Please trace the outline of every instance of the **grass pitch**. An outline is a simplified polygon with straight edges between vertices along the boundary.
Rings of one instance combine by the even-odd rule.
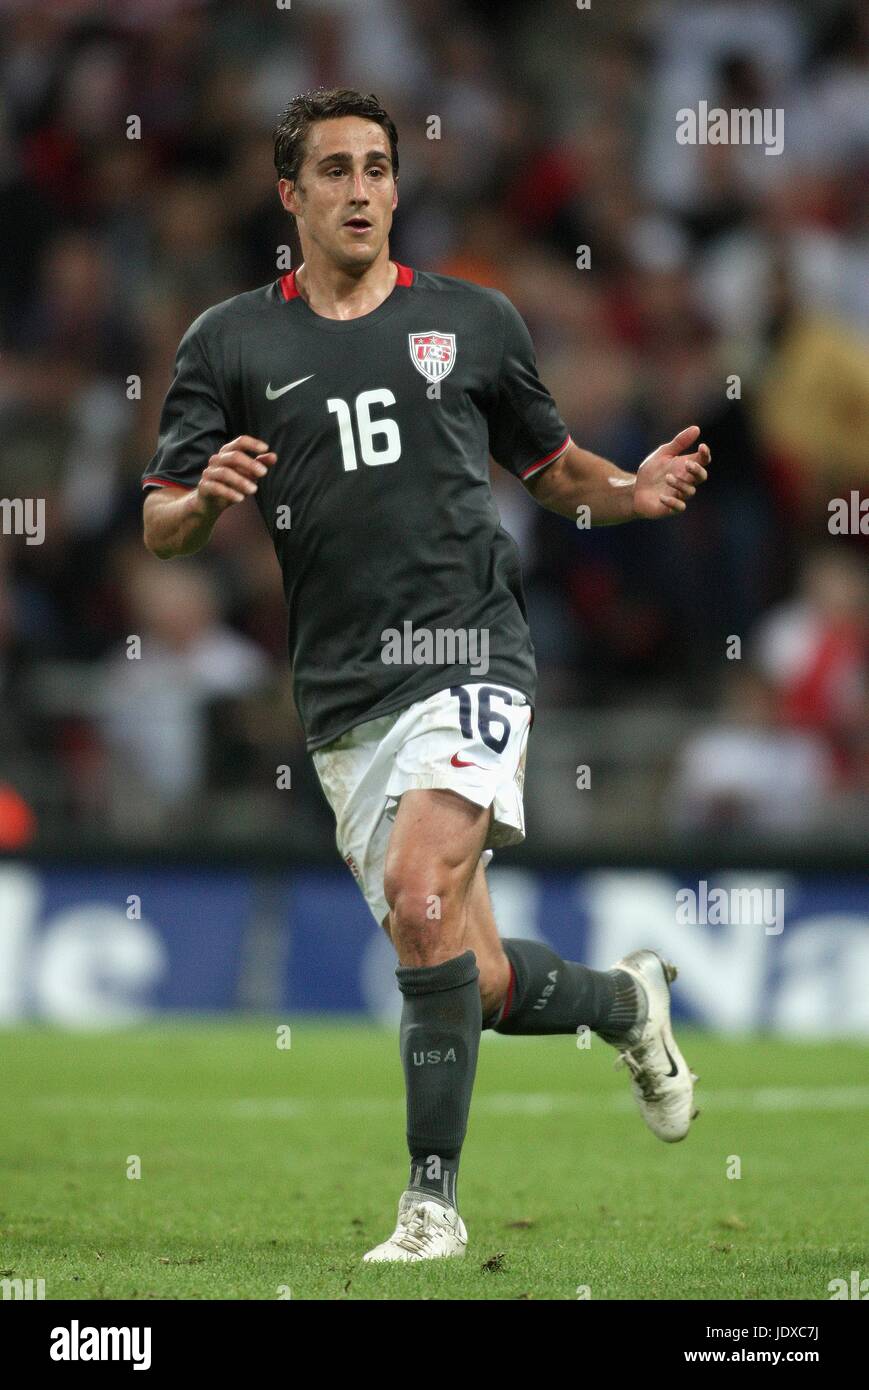
[[[595,1038],[586,1052],[571,1037],[511,1038],[484,1035],[458,1194],[470,1237],[466,1260],[397,1267],[363,1267],[360,1255],[391,1232],[406,1175],[402,1080],[395,1031],[349,1023],[299,1022],[287,1050],[276,1046],[277,1020],[172,1020],[119,1033],[81,1035],[31,1028],[0,1032],[0,1277],[44,1279],[46,1299],[577,1299],[829,1299],[829,1280],[869,1269],[865,1222],[865,1140],[869,1090],[869,1049],[856,1044],[724,1039],[680,1030],[680,1045],[702,1080],[697,1093],[702,1113],[685,1143],[667,1147],[647,1132],[632,1104],[626,1073],[613,1074],[614,1052]]]

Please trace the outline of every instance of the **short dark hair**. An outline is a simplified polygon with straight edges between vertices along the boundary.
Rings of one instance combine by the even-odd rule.
[[[274,161],[279,177],[295,181],[304,158],[306,136],[311,125],[322,120],[348,116],[356,116],[379,124],[387,134],[390,146],[393,177],[398,177],[398,136],[395,124],[374,94],[365,95],[353,89],[320,89],[294,97],[283,112],[274,132]]]

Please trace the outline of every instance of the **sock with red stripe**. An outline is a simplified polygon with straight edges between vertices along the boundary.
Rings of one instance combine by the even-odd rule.
[[[492,1028],[499,1033],[516,1035],[573,1033],[584,1024],[608,1041],[618,1041],[641,1019],[646,1006],[642,991],[630,975],[621,970],[597,971],[579,963],[565,961],[544,943],[519,939],[502,939],[501,944],[511,965],[511,980],[502,1007],[484,1021],[483,1028]]]

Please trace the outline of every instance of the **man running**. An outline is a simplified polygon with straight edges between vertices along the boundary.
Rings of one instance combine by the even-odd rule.
[[[279,197],[296,223],[304,261],[296,271],[204,311],[181,339],[156,451],[143,479],[145,544],[160,559],[191,554],[205,546],[221,513],[253,496],[272,537],[286,588],[295,698],[323,790],[335,813],[338,848],[397,952],[410,1171],[394,1234],[364,1257],[370,1261],[408,1261],[464,1254],[468,1234],[457,1210],[456,1182],[483,1027],[511,1034],[573,1033],[584,1023],[620,1051],[644,1119],[665,1142],[683,1139],[694,1115],[693,1080],[670,1029],[669,986],[675,970],[651,951],[637,951],[604,973],[562,959],[544,943],[498,937],[484,871],[493,849],[524,839],[522,785],[537,680],[516,547],[501,525],[489,483],[489,455],[519,479],[539,503],[573,520],[585,506],[592,525],[663,518],[682,512],[706,474],[709,452],[691,425],[629,473],[575,445],[538,373],[528,328],[501,292],[391,261],[388,240],[397,200],[398,159],[396,126],[375,97],[340,89],[296,97],[274,132]]]

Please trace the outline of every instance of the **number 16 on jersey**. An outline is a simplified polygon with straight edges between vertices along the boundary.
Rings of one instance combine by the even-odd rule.
[[[371,407],[396,405],[396,397],[387,387],[363,391],[358,395],[353,404],[360,452],[364,465],[373,466],[389,464],[398,460],[401,454],[401,443],[398,423],[392,418],[371,419]],[[327,400],[327,408],[337,416],[344,471],[355,471],[358,466],[353,424],[353,412],[348,402],[341,398],[332,397]]]

